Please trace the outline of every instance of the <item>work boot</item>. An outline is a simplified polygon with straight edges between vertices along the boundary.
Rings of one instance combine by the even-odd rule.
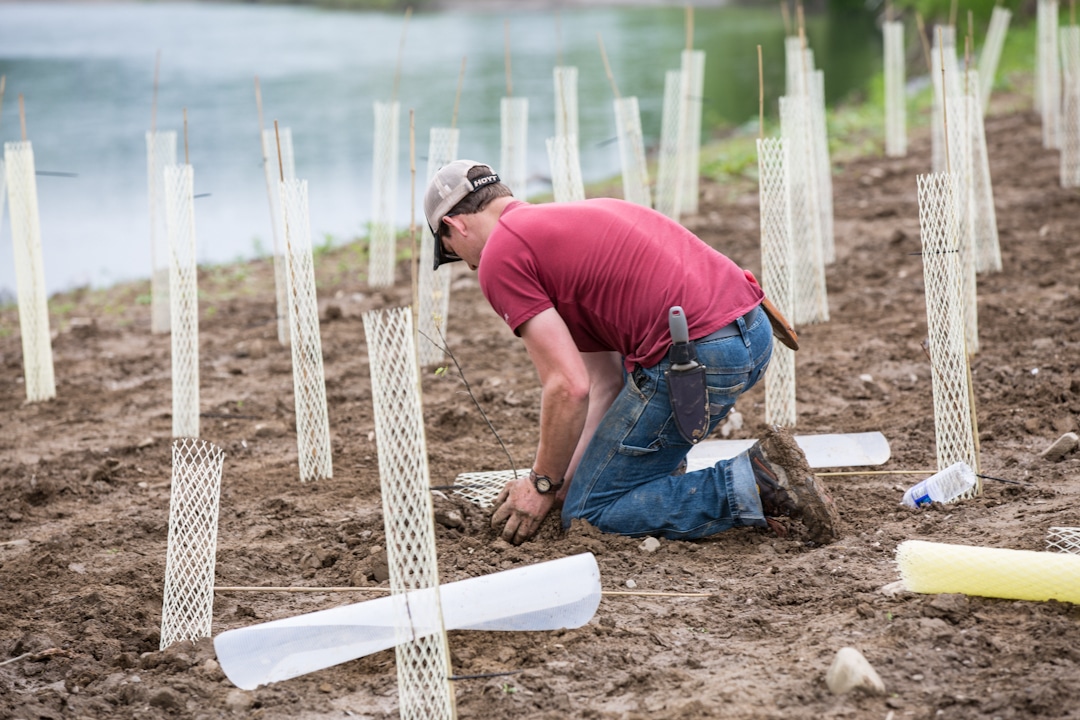
[[[801,521],[813,541],[819,544],[827,544],[839,538],[839,517],[834,502],[827,493],[821,480],[815,476],[790,432],[774,425],[760,441],[754,444],[748,451],[762,505],[763,512],[770,527],[783,536],[783,525],[775,518],[786,517]]]

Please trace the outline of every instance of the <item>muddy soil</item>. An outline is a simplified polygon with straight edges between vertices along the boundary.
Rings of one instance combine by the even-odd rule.
[[[745,528],[695,542],[662,541],[655,553],[642,550],[642,541],[546,523],[539,539],[516,548],[496,539],[483,510],[458,501],[436,526],[441,579],[451,581],[586,551],[596,554],[605,589],[706,593],[706,597],[605,596],[593,620],[580,629],[543,633],[450,632],[453,672],[463,675],[514,671],[513,675],[456,682],[458,714],[466,718],[1057,718],[1080,717],[1080,608],[1070,604],[887,592],[898,577],[894,549],[908,538],[1042,551],[1050,526],[1080,526],[1080,452],[1053,463],[1039,456],[1060,435],[1076,430],[1080,404],[1079,193],[1058,186],[1058,153],[1043,149],[1036,115],[1014,109],[988,117],[987,129],[1004,271],[978,277],[981,349],[972,362],[984,474],[1014,482],[986,481],[981,498],[915,511],[899,507],[903,490],[920,476],[870,474],[827,478],[841,513],[843,538],[826,548]],[[158,652],[171,474],[170,338],[149,333],[148,282],[52,298],[57,399],[26,405],[16,309],[0,310],[0,716],[16,718],[396,718],[395,657],[391,650],[247,693],[224,678],[208,639]],[[334,478],[299,482],[290,353],[276,339],[271,268],[267,260],[200,271],[201,436],[224,449],[216,576],[220,586],[387,587],[374,420],[362,312],[409,303],[407,262],[392,290],[370,291],[361,278],[366,262],[355,246],[318,254],[316,260]],[[914,134],[909,157],[840,159],[835,177],[836,261],[828,270],[830,322],[802,328],[798,364],[798,433],[883,432],[893,455],[881,469],[920,470],[936,465],[930,369],[921,344],[927,336],[916,184],[931,162],[926,132]],[[540,389],[523,347],[485,303],[471,272],[454,267],[448,342],[518,468],[529,466],[537,438]],[[507,468],[508,461],[451,369],[422,375],[431,482],[447,484],[460,472]],[[701,215],[686,222],[708,242],[755,271],[759,269],[757,187],[703,185]],[[217,593],[213,632],[379,596],[362,589],[352,593]],[[883,678],[887,694],[832,696],[823,678],[837,650],[858,647]],[[737,405],[745,421],[732,437],[754,437],[763,430],[763,388],[756,388]]]

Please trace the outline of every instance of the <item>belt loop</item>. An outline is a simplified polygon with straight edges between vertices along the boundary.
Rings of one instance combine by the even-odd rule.
[[[749,348],[751,344],[750,337],[745,318],[751,313],[747,313],[746,315],[739,317],[736,321],[745,346]]]

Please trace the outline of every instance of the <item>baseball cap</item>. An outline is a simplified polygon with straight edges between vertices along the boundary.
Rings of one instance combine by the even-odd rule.
[[[431,181],[426,192],[424,202],[424,210],[428,225],[434,238],[434,269],[438,268],[440,264],[460,260],[457,255],[445,251],[439,239],[438,228],[446,214],[472,192],[482,187],[500,182],[499,176],[486,164],[464,159],[451,162],[439,169]],[[472,180],[468,180],[468,173],[475,167],[484,167],[491,173]]]

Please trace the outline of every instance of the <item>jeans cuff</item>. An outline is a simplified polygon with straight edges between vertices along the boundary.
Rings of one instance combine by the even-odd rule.
[[[767,526],[753,470],[748,453],[744,451],[732,459],[730,467],[730,479],[729,490],[734,524],[744,526]]]

